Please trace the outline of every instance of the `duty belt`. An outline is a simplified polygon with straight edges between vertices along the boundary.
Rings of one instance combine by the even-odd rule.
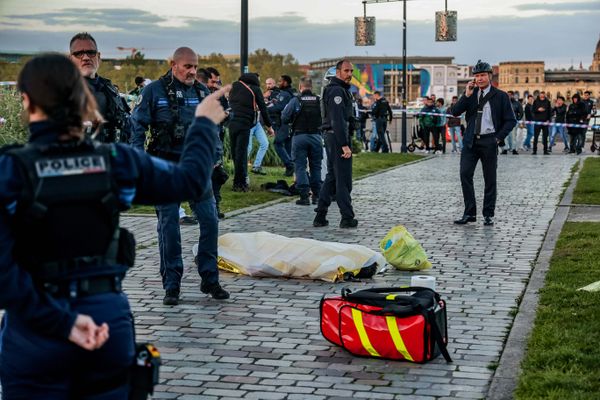
[[[42,284],[42,288],[51,295],[55,297],[63,297],[76,298],[99,294],[113,292],[119,293],[122,289],[121,280],[120,276],[104,276],[100,277],[93,277],[81,279],[76,279],[53,283],[47,282]]]
[[[480,140],[478,139],[483,139],[487,137],[494,137],[494,135],[493,133],[490,133],[486,134],[475,134],[475,139]]]

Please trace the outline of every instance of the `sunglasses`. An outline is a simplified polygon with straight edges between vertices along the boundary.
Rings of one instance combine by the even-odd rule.
[[[98,53],[98,51],[96,50],[79,50],[81,51],[76,51],[71,53],[71,55],[79,59],[83,58],[84,55],[86,55],[91,58],[95,57]]]

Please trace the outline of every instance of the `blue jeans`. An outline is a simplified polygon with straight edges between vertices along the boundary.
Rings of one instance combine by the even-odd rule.
[[[506,144],[503,150],[514,151],[518,149],[517,131],[518,133],[518,125],[516,125],[507,136],[506,139]]]
[[[555,142],[555,136],[557,132],[559,132],[562,140],[566,149],[568,149],[569,145],[568,147],[569,140],[567,135],[567,131],[565,126],[561,126],[553,125],[552,130],[550,138],[550,147],[554,146]]]
[[[377,133],[376,124],[374,120],[372,122],[372,132],[370,138],[370,151],[374,151],[374,150],[376,146]]]
[[[458,150],[461,150],[463,146],[461,131],[461,127],[459,126],[455,126],[453,127],[449,127],[449,133],[451,138],[452,146],[452,151],[457,151],[456,142],[458,142]],[[456,135],[456,140],[455,138]]]
[[[531,148],[531,141],[534,135],[534,125],[532,124],[526,124],[526,137],[523,143],[523,147],[526,148]]]
[[[249,158],[253,147],[253,142],[252,138],[253,136],[257,139],[259,146],[253,165],[253,168],[260,168],[262,164],[263,159],[267,151],[269,146],[269,142],[266,134],[260,122],[256,122],[258,123],[250,130],[250,137],[248,145],[248,156]]]
[[[0,377],[4,399],[39,400],[62,400],[74,398],[89,400],[128,400],[129,384],[125,379],[118,379],[126,376],[134,360],[134,333],[129,304],[125,294],[112,292],[71,299],[56,297],[52,300],[77,313],[89,315],[98,323],[106,322],[109,326],[110,337],[103,347],[94,351],[86,351],[76,346],[65,338],[45,335],[20,319],[18,313],[7,311],[2,321],[0,361]],[[115,382],[97,393],[93,393],[89,388],[114,378]]]
[[[318,196],[322,185],[321,174],[321,168],[323,156],[323,144],[321,135],[316,133],[311,134],[295,134],[292,139],[292,159],[294,163],[296,179],[296,186],[302,198],[307,198],[309,195],[309,187],[314,196]],[[309,175],[307,172],[307,160],[310,171]]]
[[[276,152],[287,169],[293,166],[290,156],[291,148],[291,141],[289,129],[289,125],[285,124],[280,126],[275,135],[274,145]]]
[[[158,239],[160,259],[160,271],[164,290],[179,290],[183,273],[183,267],[180,230],[179,223],[179,203],[172,203],[156,206]],[[200,202],[190,201],[190,206],[198,219],[200,230],[198,245],[197,266],[199,274],[206,285],[218,282],[217,256],[218,252],[218,221],[215,200],[213,196]]]

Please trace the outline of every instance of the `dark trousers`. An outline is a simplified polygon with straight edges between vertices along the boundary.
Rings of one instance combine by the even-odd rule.
[[[443,126],[437,126],[433,128],[433,135],[435,150],[439,150],[444,152],[445,154],[446,136],[446,127],[445,125]]]
[[[310,190],[314,196],[318,196],[322,185],[321,174],[321,167],[323,156],[323,149],[322,138],[319,133],[301,134],[295,133],[292,139],[292,156],[295,170],[296,182],[296,187],[298,190],[301,198],[308,198]],[[308,160],[308,167],[311,173],[307,173],[307,162]]]
[[[160,271],[164,290],[179,290],[184,270],[182,257],[181,238],[179,219],[179,203],[170,203],[156,206],[158,240],[160,260]],[[198,221],[200,232],[198,239],[198,245],[197,266],[199,275],[206,284],[218,283],[217,257],[218,253],[218,220],[215,200],[213,196],[201,201],[190,201],[189,204]]]
[[[334,193],[339,208],[342,219],[354,219],[354,213],[351,202],[352,180],[352,158],[342,158],[342,146],[337,141],[333,132],[325,132],[324,137],[325,146],[327,157],[327,174],[319,195],[318,205],[316,211],[322,214],[326,214],[331,203],[331,198]]]
[[[233,187],[239,187],[246,186],[247,166],[247,151],[250,134],[250,130],[253,126],[252,121],[245,122],[247,121],[232,120],[229,126],[229,132],[231,152],[234,165],[234,172]]]
[[[3,399],[28,400],[60,400],[71,399],[94,400],[128,399],[129,385],[126,378],[128,371],[134,360],[134,330],[128,300],[124,294],[113,292],[72,299],[54,297],[53,301],[74,312],[89,315],[98,323],[106,322],[110,329],[108,341],[99,350],[87,351],[76,346],[65,338],[45,335],[22,320],[17,312],[7,311],[2,321],[0,363],[0,378]]]
[[[431,144],[431,136],[435,136],[435,132],[434,134],[435,128],[433,127],[422,127],[421,133],[422,135],[422,139],[426,147],[426,150],[430,150],[432,149]]]
[[[585,144],[585,139],[586,129],[580,128],[569,128],[568,132],[570,139],[570,152],[580,154]]]
[[[276,152],[287,169],[293,166],[290,155],[291,151],[291,141],[289,125],[285,124],[278,128],[275,135],[274,143],[274,147]]]
[[[460,177],[465,207],[463,216],[476,216],[477,214],[473,178],[477,163],[481,159],[485,188],[484,194],[483,217],[493,217],[495,208],[497,192],[496,187],[497,159],[498,153],[496,139],[492,133],[481,137],[481,139],[474,139],[472,147],[465,146],[462,151],[460,162]]]
[[[548,138],[549,134],[547,126],[539,125],[534,125],[534,131],[533,152],[535,153],[537,152],[537,148],[538,140],[540,132],[542,132],[542,140],[544,152],[548,152]]]
[[[376,146],[377,152],[381,146],[382,153],[388,153],[389,149],[386,136],[387,124],[387,118],[377,118],[375,121],[378,139],[377,148]]]

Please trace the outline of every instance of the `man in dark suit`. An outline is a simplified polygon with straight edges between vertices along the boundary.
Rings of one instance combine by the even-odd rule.
[[[479,60],[473,69],[475,79],[468,84],[465,92],[451,109],[451,113],[457,117],[466,112],[467,126],[463,140],[464,146],[460,162],[460,175],[465,207],[463,215],[460,219],[454,221],[455,224],[463,224],[476,221],[476,202],[473,181],[473,177],[477,162],[481,160],[485,186],[483,211],[484,225],[493,225],[496,199],[496,178],[498,146],[504,144],[504,140],[517,123],[508,95],[504,92],[491,85],[492,69],[489,64]]]

